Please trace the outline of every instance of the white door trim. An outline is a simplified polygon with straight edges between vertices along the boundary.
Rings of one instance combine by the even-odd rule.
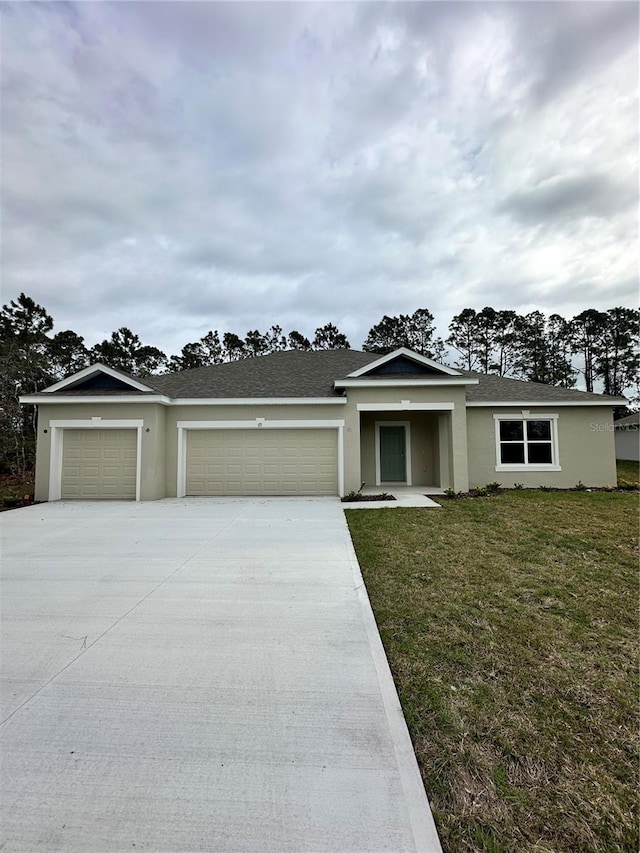
[[[405,481],[400,483],[408,486],[412,486],[411,447],[411,442],[410,421],[375,421],[375,452],[376,474],[376,486],[387,485],[398,485],[398,482],[393,482],[385,483],[381,479],[380,440],[380,426],[403,426],[405,430]]]
[[[50,454],[49,501],[61,500],[64,429],[137,429],[136,466],[136,502],[141,500],[142,431],[144,424],[144,420],[105,420],[99,417],[83,420],[53,420],[49,421],[50,437]]]
[[[337,449],[338,483],[338,492],[340,497],[344,497],[344,420],[271,420],[264,418],[256,418],[252,420],[240,421],[177,421],[178,436],[177,457],[177,497],[182,498],[186,496],[187,454],[187,431],[192,430],[233,429],[310,429],[319,428],[336,429],[338,433]]]

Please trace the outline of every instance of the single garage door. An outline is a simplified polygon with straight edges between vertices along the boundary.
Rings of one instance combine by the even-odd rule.
[[[136,499],[136,489],[137,430],[133,429],[65,429],[63,437],[63,453],[61,495],[62,499]]]
[[[337,495],[337,429],[315,429],[189,430],[187,440],[187,464],[186,495]]]

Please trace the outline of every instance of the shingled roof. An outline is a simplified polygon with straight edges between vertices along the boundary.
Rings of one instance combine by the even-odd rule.
[[[519,380],[474,372],[464,372],[465,376],[478,379],[480,384],[467,386],[466,395],[467,402],[479,403],[488,402],[538,402],[542,403],[565,402],[583,402],[586,406],[591,401],[596,401],[600,403],[604,400],[611,400],[611,405],[619,405],[625,401],[621,398],[609,397],[605,395],[558,387],[536,382]]]
[[[348,349],[306,352],[291,350],[253,358],[139,379],[150,390],[145,392],[130,390],[130,394],[147,394],[160,393],[174,399],[293,398],[333,398],[342,396],[342,392],[334,387],[336,380],[346,379],[351,373],[378,360],[381,355]],[[477,384],[466,385],[466,398],[469,403],[543,403],[566,402],[583,403],[611,401],[611,405],[621,405],[625,401],[618,398],[531,382],[460,370],[458,379],[462,377],[477,380]],[[80,396],[97,393],[80,383],[76,388],[70,387],[51,394],[70,394]],[[394,379],[406,380],[412,377],[406,373],[360,377],[373,382]],[[444,375],[429,377],[432,381],[447,385],[453,377]],[[98,393],[106,395],[124,393],[114,389],[103,389]],[[425,379],[424,374],[414,378]]]
[[[171,397],[200,398],[217,398],[328,397],[343,396],[333,388],[334,381],[378,359],[379,355],[348,349],[306,352],[293,350],[165,375],[150,377],[148,384]]]

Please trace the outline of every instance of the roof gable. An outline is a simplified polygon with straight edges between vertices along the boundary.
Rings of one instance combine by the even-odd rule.
[[[402,347],[375,360],[348,375],[348,378],[360,378],[378,376],[400,376],[408,378],[412,376],[462,376],[460,372],[452,368],[448,367],[409,349]]]
[[[100,363],[96,363],[64,379],[45,389],[45,393],[89,391],[94,391],[149,392],[155,389],[123,372],[114,369]]]
[[[308,352],[289,351],[186,371],[149,377],[142,381],[123,372],[97,363],[51,386],[39,394],[25,396],[22,402],[39,403],[53,398],[119,399],[138,398],[156,402],[160,394],[165,405],[189,398],[210,401],[251,400],[345,400],[344,392],[349,387],[372,386],[388,387],[466,385],[467,406],[507,406],[520,404],[597,405],[620,406],[627,400],[504,377],[454,370],[404,348],[384,356],[346,349]]]

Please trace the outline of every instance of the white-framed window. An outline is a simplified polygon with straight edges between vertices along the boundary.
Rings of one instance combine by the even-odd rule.
[[[496,471],[539,470],[551,470],[560,471],[558,446],[557,415],[526,412],[494,415],[496,442]]]

